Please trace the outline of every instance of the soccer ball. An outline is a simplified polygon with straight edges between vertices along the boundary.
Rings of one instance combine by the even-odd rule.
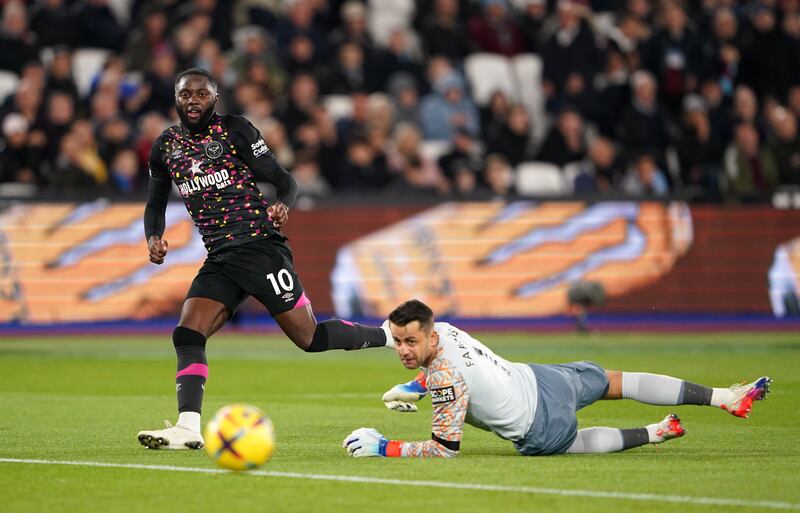
[[[227,469],[240,471],[253,469],[264,464],[273,454],[275,443],[274,429],[272,423],[262,410],[250,405],[235,404],[222,407],[207,425],[204,435],[205,441],[205,449],[212,459],[220,466]]]

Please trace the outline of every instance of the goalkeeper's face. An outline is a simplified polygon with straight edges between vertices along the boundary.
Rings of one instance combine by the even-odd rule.
[[[438,349],[438,335],[435,330],[431,329],[427,331],[420,325],[419,321],[413,321],[404,326],[400,326],[390,322],[389,326],[393,336],[398,356],[402,364],[409,369],[415,369],[421,366],[427,367],[435,357]]]

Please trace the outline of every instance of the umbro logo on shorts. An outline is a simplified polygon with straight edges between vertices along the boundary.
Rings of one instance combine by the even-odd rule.
[[[293,298],[294,294],[290,292],[286,292],[282,297],[282,300],[283,298],[285,302],[290,302]]]

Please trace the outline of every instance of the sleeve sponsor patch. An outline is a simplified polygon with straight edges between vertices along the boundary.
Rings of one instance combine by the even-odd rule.
[[[449,403],[455,401],[455,394],[453,385],[447,387],[431,389],[430,392],[431,401],[432,405],[444,404]]]
[[[255,143],[251,144],[251,149],[253,152],[253,156],[256,158],[268,152],[269,150],[264,140],[260,139]]]

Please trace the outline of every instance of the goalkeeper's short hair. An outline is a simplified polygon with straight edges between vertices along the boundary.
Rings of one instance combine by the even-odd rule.
[[[403,303],[390,313],[388,318],[390,322],[398,326],[405,326],[411,322],[418,321],[421,327],[426,333],[430,333],[433,327],[434,319],[433,313],[430,307],[418,300],[414,299]]]

